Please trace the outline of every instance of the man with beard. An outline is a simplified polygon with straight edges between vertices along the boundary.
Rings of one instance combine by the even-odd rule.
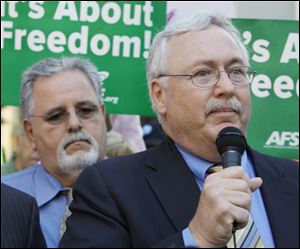
[[[255,73],[250,66],[247,51],[236,28],[224,17],[214,13],[202,12],[169,23],[167,27],[155,37],[148,57],[148,86],[153,106],[168,137],[165,141],[153,149],[133,155],[101,161],[94,166],[86,169],[79,177],[74,190],[74,201],[70,207],[72,214],[67,223],[68,228],[61,241],[60,245],[64,247],[105,247],[133,247],[140,248],[153,247],[164,248],[187,247],[224,247],[233,240],[232,231],[236,229],[237,247],[263,246],[268,247],[299,247],[299,168],[297,163],[261,154],[248,147],[242,157],[241,164],[212,173],[208,168],[222,161],[215,143],[218,133],[224,128],[231,126],[238,128],[246,135],[247,126],[251,110],[250,85]]]
[[[72,188],[77,178],[83,169],[104,158],[106,149],[106,128],[101,97],[101,80],[96,67],[86,60],[75,58],[63,58],[61,59],[45,59],[34,65],[23,74],[21,94],[21,105],[25,132],[33,142],[40,157],[41,163],[29,168],[2,178],[2,182],[25,192],[36,198],[39,207],[41,227],[45,237],[48,247],[57,247],[60,238],[64,230],[64,213],[68,210],[67,203],[69,203]]]

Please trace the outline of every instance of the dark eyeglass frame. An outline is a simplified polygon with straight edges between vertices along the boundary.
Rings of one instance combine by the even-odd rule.
[[[68,111],[62,108],[55,108],[54,110],[49,113],[45,115],[32,115],[29,117],[34,118],[42,118],[43,120],[51,125],[56,126],[66,123],[70,116],[70,111]],[[86,104],[88,105],[81,105],[75,108],[75,111],[76,115],[81,121],[90,119],[96,116],[99,112],[102,105]]]
[[[232,83],[233,84],[237,86],[246,86],[251,84],[255,76],[256,72],[249,66],[237,66],[227,70],[206,69],[199,69],[197,70],[191,74],[161,74],[156,78],[167,77],[190,77],[190,79],[193,85],[197,86],[197,87],[205,89],[206,88],[210,88],[216,85],[218,82],[220,78],[220,74],[221,72],[225,72]],[[206,84],[196,84],[194,79],[199,73],[200,72],[210,72],[214,72],[215,79],[214,81],[210,80],[214,83]],[[248,76],[249,80],[247,81],[242,82],[239,83],[232,81],[230,74],[240,69],[243,69]]]

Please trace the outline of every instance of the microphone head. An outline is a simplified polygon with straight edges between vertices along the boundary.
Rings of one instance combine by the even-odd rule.
[[[218,135],[216,141],[217,149],[221,156],[227,149],[233,148],[236,150],[238,150],[241,155],[242,155],[247,146],[247,143],[245,138],[241,130],[235,127],[226,127],[221,130]]]

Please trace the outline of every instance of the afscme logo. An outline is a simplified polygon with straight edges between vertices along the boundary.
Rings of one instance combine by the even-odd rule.
[[[265,142],[265,147],[289,147],[291,148],[292,146],[295,150],[299,145],[299,132],[281,131],[273,131],[271,135],[269,137],[266,143]]]

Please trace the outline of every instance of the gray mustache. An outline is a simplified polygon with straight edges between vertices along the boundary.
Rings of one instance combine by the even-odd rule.
[[[62,148],[64,148],[71,143],[77,141],[86,141],[90,143],[91,145],[92,143],[90,137],[90,135],[82,131],[80,132],[75,134],[69,135],[70,136],[64,138],[63,141],[61,141]]]
[[[243,112],[243,108],[241,103],[234,97],[231,98],[227,100],[209,100],[205,108],[205,114],[206,116],[213,112],[215,112],[221,109],[223,109],[228,108],[233,110],[239,114],[242,114]]]

